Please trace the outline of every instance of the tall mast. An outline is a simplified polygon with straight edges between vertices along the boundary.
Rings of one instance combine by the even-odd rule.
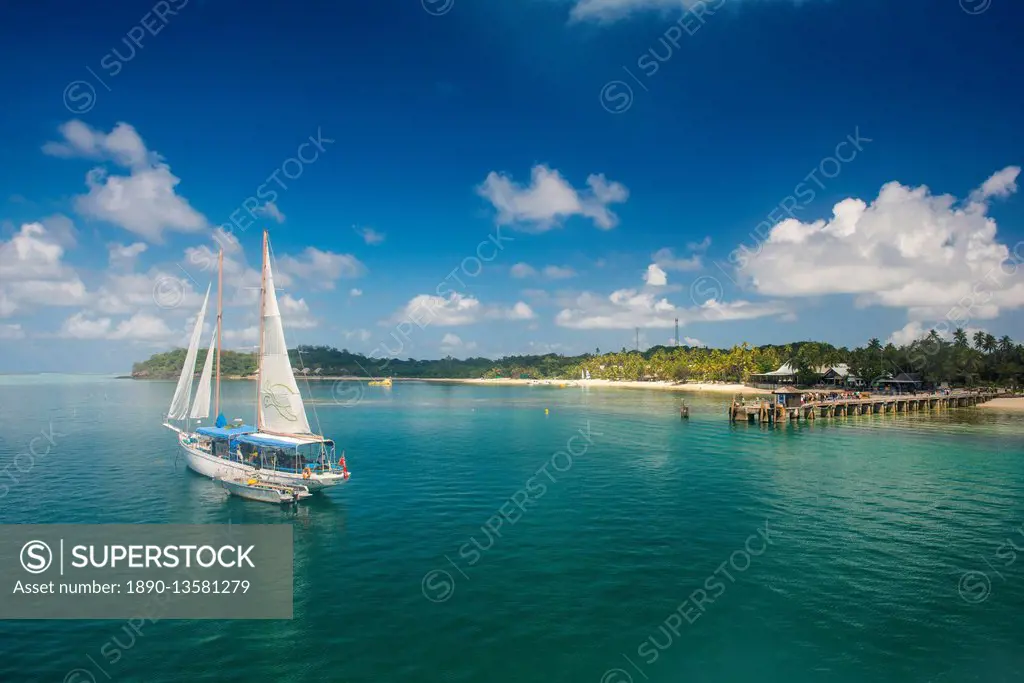
[[[222,303],[223,256],[222,247],[219,252],[218,263],[218,305],[217,324],[216,359],[216,380],[214,418],[216,421],[219,417],[220,413],[219,407],[220,395],[221,360]]]
[[[265,307],[266,277],[268,233],[265,229],[263,232],[262,255],[260,299],[259,316],[259,351],[257,359],[258,368],[257,383],[256,416],[256,426],[257,430],[261,430],[262,424],[261,393],[262,379],[262,359],[264,347],[264,321]]]

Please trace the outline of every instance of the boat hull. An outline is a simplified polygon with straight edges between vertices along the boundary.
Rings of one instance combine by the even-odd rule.
[[[244,484],[239,481],[220,480],[221,485],[231,494],[247,500],[277,504],[291,505],[296,503],[304,496],[309,497],[309,493],[299,493],[297,489],[293,490],[284,488],[278,489],[260,486],[252,486]]]
[[[263,469],[258,469],[241,463],[225,460],[181,442],[182,434],[179,441],[187,466],[195,472],[215,480],[224,479],[248,478],[258,474],[261,480],[271,483],[292,486],[304,486],[314,493],[330,487],[345,483],[348,479],[347,475],[331,473],[327,474],[314,473],[307,479],[301,474]]]

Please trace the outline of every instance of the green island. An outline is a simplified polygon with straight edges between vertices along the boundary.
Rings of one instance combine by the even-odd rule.
[[[641,352],[624,348],[619,351],[567,356],[557,354],[508,356],[496,360],[480,357],[427,360],[375,358],[327,346],[300,346],[289,351],[297,375],[313,378],[340,377],[391,377],[415,379],[578,379],[585,371],[594,379],[645,381],[750,382],[753,375],[769,373],[787,364],[793,371],[797,384],[813,384],[827,368],[841,367],[848,376],[870,380],[910,372],[929,384],[1018,386],[1024,379],[1024,346],[1005,336],[998,338],[981,331],[970,336],[959,327],[948,342],[933,329],[927,336],[902,347],[872,339],[864,346],[852,349],[811,341],[753,347],[748,342],[727,349],[681,346],[655,346]],[[131,375],[135,379],[176,379],[183,365],[187,350],[178,348],[134,364]],[[226,350],[221,353],[221,376],[243,378],[256,374],[256,354]],[[207,351],[200,349],[197,366],[201,368]]]

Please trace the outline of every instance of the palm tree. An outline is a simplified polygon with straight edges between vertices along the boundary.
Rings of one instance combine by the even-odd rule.
[[[984,337],[983,349],[989,354],[995,351],[997,347],[997,342],[996,338],[992,335],[986,333]]]
[[[985,342],[986,333],[980,330],[975,332],[972,338],[973,340],[974,348],[979,351],[983,350]]]
[[[962,349],[969,347],[968,338],[965,331],[962,327],[958,327],[954,332],[953,336],[955,347]]]
[[[1014,349],[1014,343],[1012,339],[1009,335],[1005,335],[1000,338],[998,343],[999,347],[999,351],[1004,354],[1007,354]]]

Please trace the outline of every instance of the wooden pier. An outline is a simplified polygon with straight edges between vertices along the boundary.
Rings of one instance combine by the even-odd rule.
[[[807,420],[877,414],[899,414],[946,411],[953,408],[972,407],[997,397],[1008,395],[1000,392],[985,392],[955,391],[950,393],[885,395],[851,398],[845,397],[828,400],[820,400],[804,402],[798,405],[786,405],[763,400],[753,403],[741,403],[734,400],[728,409],[730,422],[740,422],[772,424],[791,421]]]

